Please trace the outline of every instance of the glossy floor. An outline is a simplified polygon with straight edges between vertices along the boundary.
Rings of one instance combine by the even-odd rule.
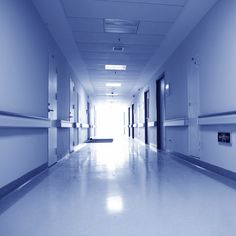
[[[236,186],[234,182],[210,173],[196,167],[192,167],[165,153],[156,153],[135,142],[124,141],[120,143],[107,143],[89,144],[79,152],[75,153],[68,159],[64,160],[29,183],[0,201],[0,236],[6,236],[141,236],[236,236]]]

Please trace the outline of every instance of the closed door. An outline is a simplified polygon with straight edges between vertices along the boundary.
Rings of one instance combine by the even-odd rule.
[[[70,79],[70,104],[69,119],[71,123],[77,122],[75,120],[75,107],[76,103],[75,98],[76,98],[75,93],[76,95],[75,90],[75,88],[74,81]],[[70,152],[73,152],[74,150],[75,142],[74,127],[73,127],[71,128],[70,129]]]
[[[165,150],[165,129],[164,125],[165,115],[165,75],[163,74],[156,82],[156,100],[157,118],[157,148],[160,150]]]
[[[132,104],[132,109],[131,114],[132,122],[131,126],[132,124],[132,138],[134,139],[135,136],[134,131],[134,104]]]
[[[87,123],[89,126],[87,129],[87,139],[91,138],[90,137],[90,104],[91,103],[87,102]]]
[[[55,58],[52,56],[50,56],[49,61],[49,70],[48,89],[48,118],[53,121],[57,121],[57,71],[55,62]],[[48,129],[48,166],[50,166],[56,163],[57,161],[57,129],[56,127],[52,127]]]
[[[131,134],[130,128],[130,124],[131,126],[130,121],[130,106],[128,109],[128,137],[130,137],[130,132]]]
[[[76,114],[75,119],[77,123],[80,123],[80,118],[79,103],[79,94],[80,93],[76,92],[76,99],[75,97],[76,103],[75,112]],[[77,127],[75,130],[75,139],[77,146],[79,143],[79,130]]]
[[[149,143],[148,136],[148,130],[149,114],[149,91],[146,91],[144,94],[144,112],[145,128],[145,144],[148,144]]]
[[[189,126],[189,155],[199,158],[200,156],[200,136],[198,123],[199,109],[199,67],[197,58],[193,58],[191,62],[190,63],[188,70],[188,106]]]

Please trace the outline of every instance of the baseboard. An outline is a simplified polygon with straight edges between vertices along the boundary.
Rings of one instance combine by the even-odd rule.
[[[88,144],[84,143],[82,143],[74,147],[74,152],[76,152],[80,150],[86,146]]]
[[[58,159],[57,163],[58,163],[64,160],[69,158],[71,154],[72,153],[67,152],[69,153],[67,153],[59,159]]]
[[[143,141],[135,137],[134,140],[138,142],[140,144],[144,146],[146,145]]]
[[[135,138],[133,139],[142,145],[145,146],[145,145],[149,146],[149,147],[152,151],[157,152],[158,151],[157,147],[158,146],[152,143],[148,144],[144,144],[146,143],[141,140],[137,138]]]
[[[1,198],[5,196],[9,193],[18,188],[22,185],[24,184],[31,179],[43,171],[48,168],[48,164],[46,163],[42,165],[29,172],[21,177],[6,185],[1,188],[0,189],[0,198]]]
[[[155,152],[159,151],[158,150],[157,147],[158,146],[152,143],[149,144],[151,150]]]
[[[198,166],[210,171],[218,174],[227,178],[229,178],[235,181],[236,181],[236,172],[231,171],[215,165],[205,162],[199,159],[193,157],[187,156],[183,154],[175,152],[169,152],[182,159],[190,163]]]

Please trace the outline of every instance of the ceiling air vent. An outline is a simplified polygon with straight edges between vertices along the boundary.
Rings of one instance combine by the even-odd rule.
[[[132,34],[136,34],[138,29],[139,23],[139,21],[135,20],[131,20],[113,19],[104,19],[104,31],[107,33],[119,33]]]
[[[115,46],[114,48],[113,46],[113,51],[116,52],[123,52],[124,51],[124,47],[119,46]]]

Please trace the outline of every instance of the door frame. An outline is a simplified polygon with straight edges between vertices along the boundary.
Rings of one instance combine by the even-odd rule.
[[[150,109],[149,100],[150,92],[151,91],[147,90],[144,93],[144,126],[145,138],[144,142],[145,140],[145,144],[149,144],[148,132],[148,128],[149,114],[149,107]]]
[[[131,135],[130,121],[130,107],[128,107],[128,137],[132,136]]]
[[[134,104],[132,104],[131,109],[131,115],[132,129],[131,127],[132,131],[132,138],[133,140],[135,136],[134,133]]]
[[[199,159],[201,155],[200,150],[200,131],[198,123],[198,117],[200,113],[200,85],[199,64],[199,60],[198,56],[195,56],[191,61],[189,65],[188,76],[188,117],[189,121],[188,132],[188,151],[189,155],[195,158]]]
[[[49,59],[48,64],[49,62],[48,79],[48,117],[51,121],[56,122],[57,118],[57,108],[58,104],[57,99],[58,87],[57,82],[58,84],[58,74],[56,66],[55,56],[53,55],[49,55]],[[57,144],[57,127],[53,126],[53,127],[48,128],[48,167],[52,166],[53,165],[58,161]]]
[[[165,117],[165,73],[162,73],[160,77],[156,80],[156,103],[157,121],[157,149],[160,150],[165,150],[165,129],[164,125]]]
[[[90,138],[90,103],[91,102],[87,101],[87,123],[89,126],[87,130],[87,140],[91,139]]]
[[[69,94],[69,121],[72,123],[76,122],[75,121],[75,107],[76,101],[75,102],[76,95],[75,97],[76,91],[75,87],[75,83],[70,77]],[[75,142],[74,127],[72,126],[69,131],[70,132],[69,137],[69,151],[71,154],[74,150]]]

